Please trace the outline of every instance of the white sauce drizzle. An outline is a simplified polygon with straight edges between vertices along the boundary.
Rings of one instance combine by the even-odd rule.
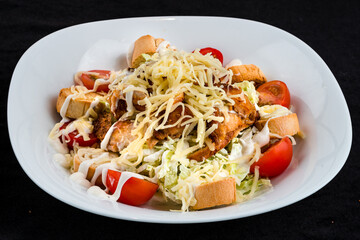
[[[102,182],[104,183],[105,186],[106,180],[107,170],[113,166],[111,163],[106,163],[101,165],[100,165],[96,168],[93,176],[91,180],[91,183],[94,184],[95,184],[95,183],[97,179],[101,174],[102,178]]]
[[[66,119],[66,115],[65,117],[70,101],[76,94],[71,94],[67,96],[61,108],[60,112],[60,116],[64,119]]]
[[[243,64],[242,63],[239,59],[234,59],[228,63],[225,67],[226,69],[230,68],[234,66],[238,66]]]
[[[268,123],[270,119],[266,122],[266,123],[261,131],[257,133],[253,136],[253,140],[258,143],[260,147],[262,147],[269,143],[270,139],[270,132],[268,127]]]
[[[71,180],[80,185],[86,188],[87,188],[91,187],[91,183],[87,180],[85,175],[81,172],[76,172],[70,175],[70,180]]]
[[[120,198],[122,189],[125,183],[132,177],[140,179],[144,179],[141,175],[131,172],[122,172],[119,179],[116,189],[113,195],[112,196],[113,199],[118,200]]]
[[[128,91],[127,93],[126,91],[126,96],[125,99],[126,97],[127,109],[127,115],[132,115],[134,113],[135,109],[133,105],[133,95],[134,91]],[[123,90],[125,91],[127,90],[126,89],[134,87],[133,85],[129,85],[128,87]]]
[[[93,100],[91,104],[90,105],[90,106],[85,115],[86,118],[90,116],[90,113],[92,109],[93,109],[99,104],[100,100],[98,97],[95,97],[94,102]]]
[[[98,87],[101,85],[104,85],[110,83],[110,81],[108,80],[104,80],[106,79],[99,78],[98,80],[97,78],[94,84],[93,91],[96,92]]]
[[[107,150],[107,146],[109,142],[111,136],[114,130],[115,126],[115,124],[118,122],[115,122],[109,129],[106,134],[103,140],[101,141],[100,148],[104,150]]]
[[[61,153],[55,153],[53,156],[53,161],[57,162],[58,163],[63,167],[65,168],[69,168],[70,166],[70,161],[68,161],[65,155]]]
[[[81,163],[79,166],[78,172],[80,172],[84,174],[86,177],[88,173],[88,171],[89,169],[92,164],[94,164],[95,160],[96,159],[89,159],[91,160],[86,160],[82,162]]]
[[[117,184],[115,192],[111,195],[106,193],[106,190],[102,190],[100,187],[96,186],[92,186],[88,188],[87,193],[100,198],[105,199],[112,201],[116,201],[120,198],[122,191],[122,189],[126,182],[132,177],[140,179],[145,179],[141,175],[131,172],[121,172],[121,174]],[[103,164],[107,166],[104,166],[101,171],[102,173],[102,180],[104,185],[106,186],[106,178],[108,169],[110,169],[109,165],[105,164]]]
[[[164,55],[169,49],[168,46],[170,46],[170,43],[168,41],[165,41],[161,42],[157,48],[156,52],[159,53],[160,56]],[[174,47],[169,47],[172,49],[174,49]]]

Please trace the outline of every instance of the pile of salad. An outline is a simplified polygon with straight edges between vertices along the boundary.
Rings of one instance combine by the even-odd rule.
[[[165,201],[177,203],[182,211],[186,211],[242,202],[250,199],[271,188],[271,178],[281,174],[290,164],[295,143],[293,136],[300,133],[296,114],[290,110],[290,93],[285,83],[281,81],[268,81],[259,68],[252,64],[246,65],[236,58],[224,67],[222,52],[213,48],[195,49],[192,53],[178,50],[168,42],[161,39],[153,52],[143,52],[134,62],[134,48],[130,49],[128,62],[129,67],[125,69],[92,70],[77,72],[74,76],[74,85],[60,90],[56,108],[62,119],[54,126],[49,135],[49,140],[57,152],[53,159],[69,170],[71,179],[85,187],[88,193],[103,199],[138,206],[146,203],[156,194],[161,195]],[[216,185],[231,179],[230,187],[223,190],[234,196],[230,201],[211,199],[214,195],[199,195],[201,187],[207,192],[216,191],[224,185]],[[208,205],[201,202],[210,201]]]

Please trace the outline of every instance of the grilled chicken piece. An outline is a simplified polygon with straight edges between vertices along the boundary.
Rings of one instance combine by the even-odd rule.
[[[184,118],[178,125],[170,128],[164,129],[158,131],[154,131],[153,135],[156,139],[161,140],[165,140],[168,136],[172,138],[176,138],[180,137],[185,127],[186,126],[181,126],[181,124],[193,116],[192,112],[189,108],[185,107],[184,114],[184,115],[188,115],[189,117]],[[182,115],[183,107],[179,105],[174,111],[169,114],[168,119],[166,123],[166,125],[171,125],[176,123]]]
[[[101,141],[104,139],[107,132],[110,128],[112,124],[112,114],[109,112],[102,112],[98,114],[98,118],[93,122],[94,128],[94,130],[93,131],[97,138]]]
[[[114,90],[111,95],[109,100],[112,113],[113,113],[116,119],[119,119],[127,110],[127,104],[125,98],[125,94],[120,94],[122,93],[118,90]],[[146,97],[146,94],[142,92],[138,91],[134,91],[133,93],[133,97],[132,99],[134,108],[139,111],[143,111],[145,110],[145,106],[139,104],[138,102]]]
[[[129,143],[135,140],[135,136],[131,135],[131,131],[133,128],[133,122],[127,120],[121,121],[120,120],[115,124],[107,146],[107,149],[114,152],[118,152],[129,145]],[[94,132],[97,138],[103,141],[107,133],[112,125],[112,113],[102,112],[94,122]]]
[[[108,144],[107,149],[113,152],[119,152],[125,148],[133,141],[137,138],[130,133],[133,129],[133,122],[126,120],[128,121],[123,121],[119,120],[114,126],[114,129],[111,136]]]
[[[112,113],[113,113],[116,119],[119,119],[127,110],[127,104],[125,98],[125,94],[121,93],[121,91],[119,90],[114,90],[111,95],[109,100]],[[141,112],[145,110],[146,106],[138,104],[140,103],[138,102],[142,100],[147,96],[144,92],[138,91],[134,91],[132,101],[133,99],[133,105],[136,110]],[[174,97],[174,104],[181,102],[184,100],[184,94],[185,93],[181,92]],[[152,89],[148,89],[148,93],[152,91]]]
[[[212,156],[227,145],[232,139],[238,135],[240,131],[246,128],[254,123],[257,117],[257,113],[255,107],[251,104],[246,95],[242,94],[242,90],[230,86],[226,86],[225,89],[228,95],[228,96],[235,95],[240,95],[237,97],[232,98],[235,102],[235,104],[229,112],[227,113],[228,117],[219,111],[216,112],[215,115],[224,117],[224,121],[220,123],[216,121],[211,122],[210,125],[214,124],[218,124],[218,128],[211,134],[209,136],[213,143],[215,148],[212,152],[207,146],[194,152],[189,155],[189,159],[193,159],[198,161],[202,161]]]

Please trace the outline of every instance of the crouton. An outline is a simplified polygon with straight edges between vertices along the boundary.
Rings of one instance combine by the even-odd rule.
[[[98,166],[98,164],[94,163],[89,167],[86,178],[89,181],[91,181],[95,173],[95,171]],[[76,155],[74,157],[74,171],[77,172],[81,163],[81,162],[80,158]],[[102,182],[102,178],[101,175],[96,179],[95,184],[95,185],[101,187],[101,188],[105,188]]]
[[[267,80],[262,71],[256,66],[252,64],[248,64],[250,65],[238,65],[232,66],[227,69],[232,70],[233,74],[232,81],[233,83],[245,81],[252,81],[254,82],[256,86],[258,86],[266,82]]]
[[[156,39],[150,35],[146,35],[141,37],[135,41],[134,46],[131,63],[131,68],[135,68],[139,66],[141,63],[145,62],[145,60],[142,54],[146,54],[151,55],[155,53],[160,43],[164,41],[165,40],[160,38]]]
[[[268,125],[270,133],[276,134],[281,136],[283,137],[287,135],[291,136],[296,134],[300,132],[299,122],[296,113],[292,113],[292,114],[287,115],[271,119],[269,121]],[[255,121],[255,126],[260,130],[264,127],[267,121],[266,119],[263,119],[256,122]]]
[[[234,203],[236,200],[236,184],[234,178],[227,178],[222,180],[214,182],[204,184],[200,185],[195,188],[195,198],[197,201],[193,209],[197,210],[207,208]]]
[[[95,98],[97,96],[101,96],[98,94],[93,92],[90,92],[85,94],[84,93],[84,97],[80,97],[73,99],[70,100],[65,114],[65,117],[75,119],[79,118],[85,114],[89,108],[92,102]],[[62,107],[65,101],[68,96],[73,94],[70,88],[62,88],[60,92],[58,97],[56,106],[56,110],[60,113]]]
[[[107,146],[107,149],[113,152],[119,152],[125,148],[133,141],[136,139],[136,136],[132,135],[131,132],[134,129],[133,122],[127,120],[121,121],[123,120],[119,120],[114,126],[114,129],[109,140],[109,142]]]

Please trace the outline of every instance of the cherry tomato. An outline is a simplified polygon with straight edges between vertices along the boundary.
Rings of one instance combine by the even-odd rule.
[[[283,106],[289,108],[290,104],[290,93],[285,83],[281,81],[276,80],[274,81],[270,81],[265,83],[258,87],[257,91],[259,92],[259,106],[266,105],[271,105],[278,104]]]
[[[86,88],[91,89],[95,88],[94,87],[95,81],[100,78],[107,80],[110,76],[110,71],[106,70],[92,70],[81,74],[80,78]],[[97,89],[97,92],[108,92],[109,90],[108,85],[110,84],[101,84],[103,85],[99,85]],[[91,74],[88,72],[93,72],[98,74]]]
[[[208,48],[204,48],[199,51],[201,54],[205,55],[209,53],[211,53],[211,54],[213,57],[218,59],[221,63],[222,65],[223,63],[223,57],[222,53],[218,50],[214,48],[206,47]]]
[[[273,145],[267,150],[265,151],[263,155],[258,161],[251,165],[250,169],[253,174],[255,166],[259,166],[259,172],[260,176],[265,177],[274,177],[282,173],[289,165],[291,161],[293,153],[292,144],[288,137],[284,137]]]
[[[136,206],[141,205],[145,203],[151,199],[158,189],[158,185],[154,183],[141,179],[136,178],[131,176],[124,184],[122,188],[120,198],[116,201],[126,204]],[[121,174],[121,172],[109,169],[107,175],[106,184],[111,194],[115,193]]]
[[[76,136],[78,135],[78,131],[76,130],[72,132],[71,132],[66,136],[64,136],[64,138],[66,142],[69,149],[73,149],[73,147],[75,143],[82,147],[91,146],[97,142],[98,140],[98,138],[92,133],[89,134],[89,140],[83,140],[85,139],[81,136]],[[66,122],[68,123],[64,123],[60,128],[60,130],[63,129],[65,129],[70,122]],[[62,137],[60,137],[61,142],[62,141]]]

